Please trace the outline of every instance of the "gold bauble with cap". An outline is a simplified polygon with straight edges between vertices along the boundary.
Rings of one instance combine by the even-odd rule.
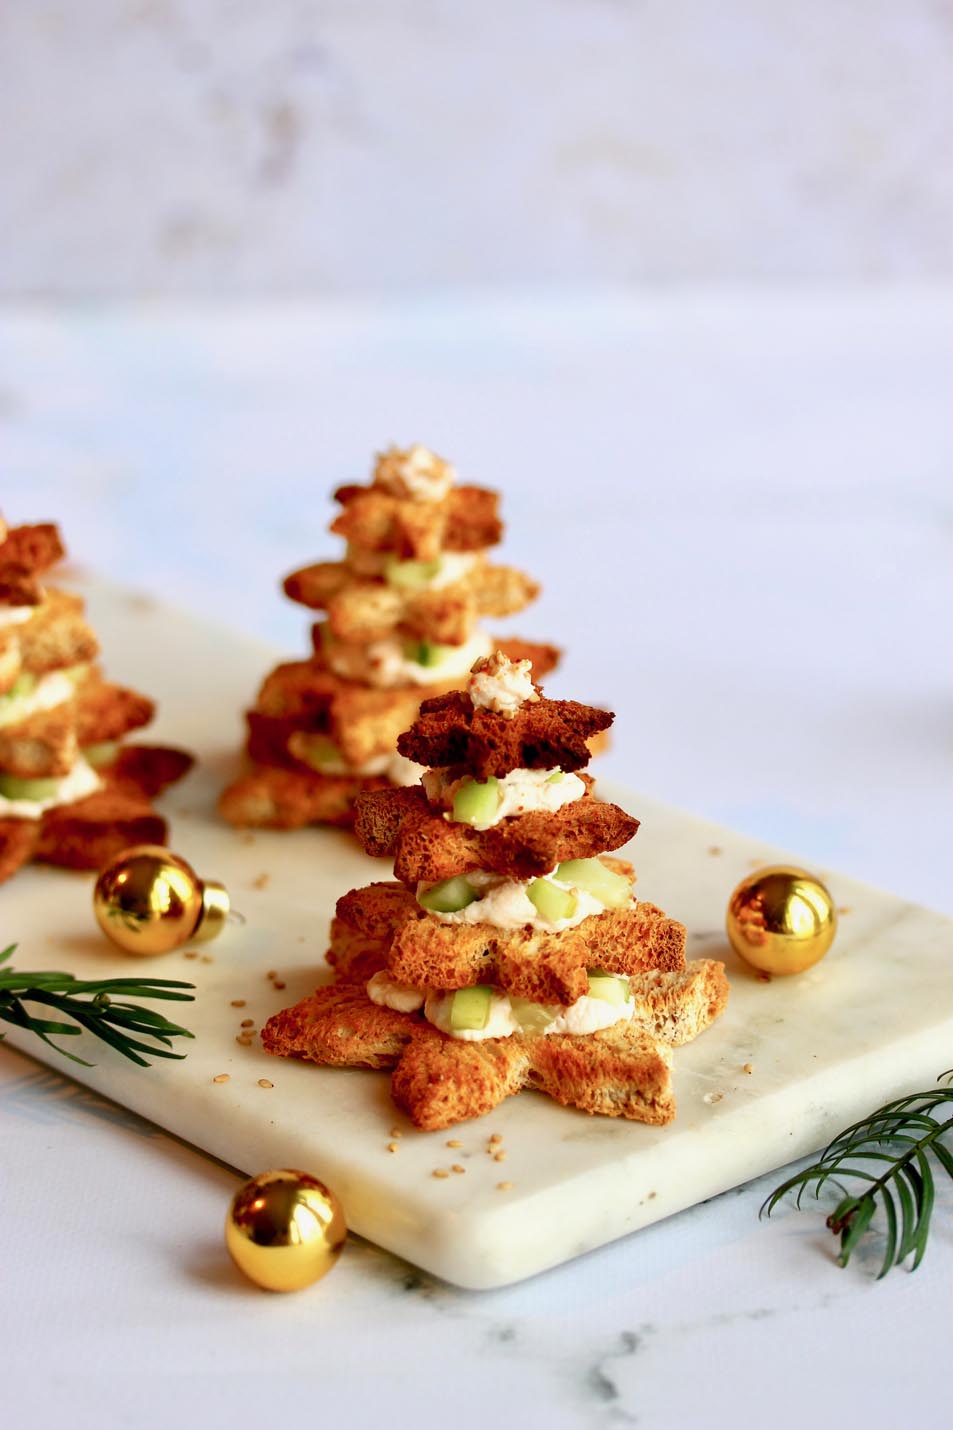
[[[802,868],[779,865],[760,869],[741,882],[732,894],[727,910],[727,932],[732,948],[748,964],[765,973],[782,976],[800,973],[818,962],[827,952],[835,936],[837,925],[836,909],[830,893],[819,879]]]
[[[140,845],[124,850],[101,870],[93,892],[94,913],[103,932],[124,951],[137,955],[155,955],[171,951],[190,941],[208,941],[221,933],[229,913],[230,902],[225,886],[215,881],[202,881],[187,861],[161,845]]]
[[[300,1170],[282,1169],[265,1172],[245,1183],[233,1197],[226,1219],[225,1236],[227,1249],[236,1265],[250,1280],[267,1291],[286,1292],[301,1289],[322,1278],[335,1265],[346,1238],[347,1229],[343,1211],[334,1193],[316,1177]]]

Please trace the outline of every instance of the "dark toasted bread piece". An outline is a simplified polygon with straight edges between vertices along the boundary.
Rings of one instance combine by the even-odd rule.
[[[501,539],[503,527],[498,514],[498,493],[485,489],[467,485],[452,487],[442,501],[420,502],[393,496],[378,488],[355,485],[339,487],[334,496],[344,509],[331,525],[331,530],[355,545],[373,551],[388,551],[404,558],[433,560],[444,551],[477,551],[496,544]]]
[[[385,790],[359,798],[354,831],[366,852],[374,857],[393,856],[395,877],[409,884],[439,880],[480,868],[522,880],[548,873],[562,860],[591,857],[621,847],[635,835],[640,822],[615,805],[597,800],[588,794],[553,813],[538,811],[507,817],[498,824],[483,831],[445,819],[443,813],[432,809],[419,785],[408,790]]]
[[[22,525],[6,529],[0,544],[0,569],[10,566],[18,567],[30,573],[41,574],[64,557],[65,551],[56,525],[51,523],[39,523]],[[36,604],[31,599],[21,604]]]
[[[473,704],[467,692],[456,691],[423,702],[416,723],[398,739],[398,751],[420,764],[433,767],[456,766],[482,781],[491,776],[503,776],[518,768],[538,769],[557,768],[572,772],[584,767],[591,757],[587,741],[596,733],[609,727],[613,714],[574,701],[554,700],[544,697],[524,703],[511,718]]]

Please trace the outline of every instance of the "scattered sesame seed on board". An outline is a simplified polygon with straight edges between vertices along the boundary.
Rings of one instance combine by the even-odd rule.
[[[847,915],[853,912],[852,906],[848,906],[839,906],[837,910],[839,915]]]
[[[260,1088],[267,1089],[271,1089],[274,1087],[274,1083],[268,1079],[264,1078],[259,1079],[257,1084]]]
[[[284,990],[286,987],[286,983],[283,981],[276,978],[273,982],[273,987],[277,990]]]
[[[464,1174],[466,1169],[460,1164],[453,1164],[451,1168],[452,1172],[456,1174]]]
[[[770,983],[772,980],[771,974],[765,971],[758,971],[756,974],[756,980],[765,983]]]
[[[266,872],[262,872],[252,881],[252,888],[259,890],[263,890],[267,888],[271,878],[270,874]]]
[[[502,1135],[494,1133],[489,1136],[489,1143],[494,1146],[500,1144],[503,1140]]]
[[[709,855],[715,857],[720,856],[723,852],[722,847],[717,845],[711,845],[707,851]]]
[[[432,1177],[439,1179],[446,1179],[450,1175],[447,1169],[443,1168],[435,1168],[432,1173]]]
[[[506,1151],[501,1149],[497,1151],[493,1154],[493,1160],[497,1162],[503,1162],[506,1158]]]
[[[198,954],[195,950],[184,951],[183,957],[186,959],[193,960],[198,958]]]
[[[202,954],[200,957],[200,961],[206,964],[210,964],[214,962],[213,956],[209,954]]]
[[[252,1040],[250,1036],[243,1034],[237,1035],[235,1040],[238,1045],[245,1047],[250,1047],[252,1044]]]
[[[241,1008],[246,1006],[246,999],[235,999],[231,1001],[230,1006],[237,1008]]]
[[[254,1020],[250,1018],[242,1019],[240,1026],[243,1028],[250,1028],[255,1027]]]
[[[512,1181],[502,1181],[496,1184],[496,1189],[502,1191],[507,1191],[512,1189],[513,1185]]]
[[[271,970],[268,971],[265,975],[267,979],[272,980],[278,977],[277,970]]]
[[[446,1142],[446,1146],[449,1148],[460,1148],[463,1144],[461,1140],[457,1139],[451,1139]]]
[[[392,1127],[389,1134],[391,1138],[400,1138],[402,1134],[401,1129],[396,1127]]]
[[[392,1141],[387,1144],[387,1151],[390,1153],[396,1153],[398,1149],[398,1142]]]
[[[750,1075],[754,1072],[753,1064],[747,1061],[743,1066],[743,1072]]]
[[[229,1081],[230,1077],[229,1073],[222,1073],[215,1076],[212,1081],[217,1084],[221,1084]]]

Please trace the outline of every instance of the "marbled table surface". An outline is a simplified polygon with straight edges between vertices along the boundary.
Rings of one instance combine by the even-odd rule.
[[[5,311],[0,317],[0,508],[9,519],[60,518],[75,562],[300,652],[306,622],[276,594],[282,572],[336,549],[324,533],[333,483],[362,478],[373,446],[422,439],[455,458],[465,477],[503,489],[508,557],[540,576],[545,594],[516,629],[562,642],[568,654],[552,691],[610,703],[619,715],[606,775],[801,853],[815,869],[838,869],[951,913],[953,712],[948,631],[953,599],[950,391],[953,374],[953,294],[941,292],[799,292],[428,304],[424,306]],[[236,1180],[229,1170],[11,1050],[0,1050],[3,1360],[25,1372],[6,1381],[2,1400],[11,1424],[96,1426],[282,1421],[303,1416],[358,1426],[512,1421],[550,1426],[800,1424],[943,1424],[953,1198],[942,1196],[925,1264],[874,1284],[870,1255],[839,1271],[820,1215],[790,1211],[759,1225],[756,1211],[775,1178],[745,1186],[527,1283],[491,1293],[456,1292],[356,1240],[329,1280],[298,1297],[271,1298],[242,1283],[223,1255],[220,1225]]]

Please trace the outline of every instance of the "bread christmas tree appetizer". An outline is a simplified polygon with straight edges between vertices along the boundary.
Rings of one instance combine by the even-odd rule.
[[[425,700],[415,724],[397,741],[400,754],[429,767],[418,786],[367,793],[359,799],[355,833],[368,853],[392,855],[399,882],[371,884],[338,900],[328,957],[337,981],[269,1020],[261,1035],[270,1052],[329,1065],[393,1069],[392,1098],[420,1129],[435,1130],[484,1113],[526,1086],[587,1112],[663,1125],[676,1114],[670,1078],[672,1047],[693,1039],[722,1012],[728,995],[723,965],[709,960],[685,963],[685,928],[652,904],[634,899],[632,865],[611,855],[635,834],[639,822],[620,808],[592,797],[588,741],[613,721],[609,713],[570,701],[546,699],[531,679],[530,664],[499,652],[477,662],[466,689]]]
[[[188,771],[193,759],[182,751],[146,746],[122,746],[122,737],[151,720],[155,707],[147,697],[104,681],[94,663],[98,641],[83,617],[83,600],[40,580],[65,553],[56,526],[46,524],[8,528],[0,520],[0,882],[10,877],[27,861],[36,860],[77,869],[96,869],[129,844],[165,842],[166,822],[152,809],[150,798]]]
[[[313,627],[313,656],[280,665],[265,679],[248,719],[247,753],[254,767],[224,791],[219,804],[224,818],[237,825],[293,828],[317,822],[349,826],[353,821],[355,800],[361,792],[417,782],[421,767],[396,752],[397,737],[414,719],[421,701],[464,684],[471,665],[498,643],[478,625],[482,617],[500,617],[519,611],[539,594],[537,585],[517,569],[489,563],[486,552],[502,538],[496,493],[474,486],[456,485],[453,467],[424,447],[388,450],[378,459],[370,486],[343,486],[334,494],[342,509],[330,529],[348,542],[344,559],[305,567],[286,578],[283,589],[291,599],[324,615]],[[501,643],[510,656],[529,659],[538,678],[550,670],[558,658],[555,648],[513,639]]]

